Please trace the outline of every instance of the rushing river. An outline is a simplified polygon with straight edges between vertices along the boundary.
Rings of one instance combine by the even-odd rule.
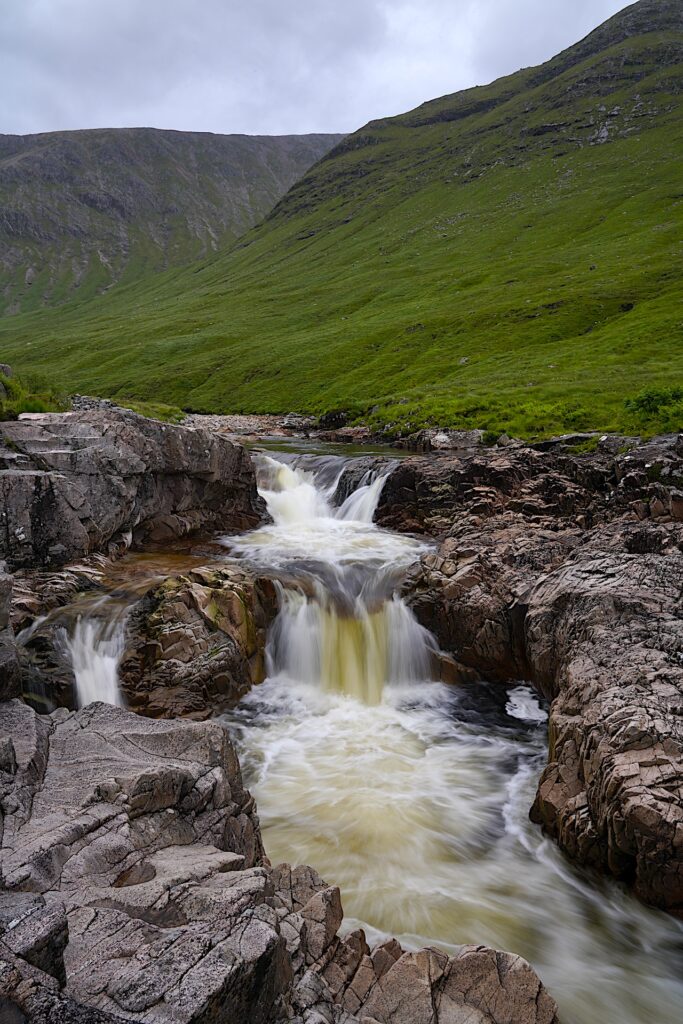
[[[384,480],[369,477],[343,502],[334,503],[344,462],[333,458],[257,455],[259,485],[274,523],[225,542],[232,554],[277,573],[281,581],[280,614],[271,631],[268,654],[269,677],[226,718],[239,746],[245,776],[258,801],[266,848],[273,862],[309,863],[342,891],[348,929],[362,925],[371,941],[391,933],[409,948],[433,943],[449,951],[462,942],[482,943],[518,953],[531,961],[558,1002],[564,1024],[674,1024],[683,1014],[683,929],[676,921],[644,907],[618,887],[577,872],[527,818],[546,749],[546,713],[527,686],[455,688],[431,681],[436,645],[396,593],[402,574],[428,548],[424,542],[378,529],[371,522]]]

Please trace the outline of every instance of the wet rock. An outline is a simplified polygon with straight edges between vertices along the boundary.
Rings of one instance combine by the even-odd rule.
[[[483,446],[484,430],[454,430],[424,429],[399,441],[398,446],[421,452],[442,451],[465,451]]]
[[[117,409],[38,415],[0,424],[0,491],[2,526],[0,533],[0,554],[12,568],[62,564],[109,545],[167,541],[202,527],[238,529],[255,525],[263,514],[251,463],[244,450],[212,432],[169,425]]]
[[[127,649],[120,670],[123,691],[130,708],[152,717],[186,717],[205,718],[235,705],[241,696],[265,678],[266,629],[278,611],[274,584],[266,578],[257,578],[237,568],[195,568],[184,575],[171,577],[154,587],[133,610],[127,624]]]
[[[264,856],[253,801],[242,785],[237,760],[225,730],[216,723],[153,722],[99,703],[78,712],[39,716],[18,700],[0,705],[0,731],[14,738],[17,763],[15,774],[0,774],[0,805],[4,818],[1,867],[4,890],[0,898],[0,1009],[9,1019],[90,1024],[124,1019],[166,1024],[230,1020],[269,1024],[287,1021],[396,1024],[425,1018],[434,1024],[480,1020],[495,1024],[555,1024],[555,1006],[530,967],[515,956],[469,946],[452,958],[432,950],[406,954],[394,939],[370,950],[361,931],[339,938],[342,911],[338,889],[328,886],[310,867],[270,866]]]
[[[680,612],[680,583],[683,573],[683,552],[675,545],[636,555],[614,549],[608,529],[601,545],[596,537],[588,550],[576,552],[567,562],[539,583],[531,595],[525,625],[527,649],[535,681],[554,700],[551,711],[549,764],[542,777],[532,813],[575,859],[607,870],[630,885],[646,901],[678,913],[683,911],[683,624]]]

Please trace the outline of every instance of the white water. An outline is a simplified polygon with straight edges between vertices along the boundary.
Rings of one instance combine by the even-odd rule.
[[[111,620],[103,618],[85,617],[79,616],[70,634],[63,632],[63,643],[70,658],[74,674],[78,708],[97,701],[119,706],[124,704],[118,681],[118,667],[125,648],[125,632],[124,621],[120,616]]]
[[[435,944],[449,951],[462,942],[482,943],[519,953],[533,963],[559,1004],[563,1024],[662,1024],[679,1020],[683,1000],[683,931],[676,921],[644,907],[617,887],[578,873],[527,818],[546,751],[545,711],[528,688],[519,684],[506,692],[482,685],[458,689],[429,681],[434,643],[394,592],[401,572],[427,548],[422,542],[378,530],[371,522],[383,480],[369,480],[338,509],[332,505],[341,466],[306,459],[284,466],[262,457],[259,467],[260,486],[274,523],[228,542],[232,550],[261,566],[276,567],[282,576],[281,611],[269,638],[269,680],[251,692],[228,718],[239,745],[245,776],[258,801],[266,848],[272,860],[312,864],[328,882],[340,885],[349,928],[362,924],[371,940],[393,933],[409,948]]]

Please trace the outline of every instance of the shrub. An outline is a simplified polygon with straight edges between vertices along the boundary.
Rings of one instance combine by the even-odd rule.
[[[669,388],[650,388],[643,391],[638,395],[625,401],[625,406],[627,410],[645,415],[649,417],[658,415],[665,407],[673,405],[683,401],[683,388],[679,387]]]

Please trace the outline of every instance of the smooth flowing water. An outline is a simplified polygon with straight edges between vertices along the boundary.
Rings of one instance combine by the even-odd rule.
[[[328,882],[341,886],[347,928],[363,925],[371,941],[392,933],[408,948],[432,943],[448,950],[463,942],[482,943],[520,953],[532,962],[559,1004],[564,1024],[662,1024],[679,1020],[683,1003],[683,930],[678,922],[643,906],[615,885],[578,873],[527,818],[546,751],[546,713],[528,686],[452,688],[430,680],[436,645],[395,592],[402,575],[427,547],[424,542],[378,529],[371,522],[384,480],[369,477],[344,501],[334,501],[345,463],[338,459],[257,456],[258,482],[274,522],[249,534],[224,540],[233,553],[277,572],[281,580],[280,613],[272,629],[268,649],[269,679],[248,695],[227,719],[237,740],[246,778],[258,801],[266,848],[272,860],[312,864]]]
[[[79,708],[95,701],[99,701],[119,706],[124,704],[118,680],[118,667],[125,648],[125,627],[123,618],[82,617],[78,616],[71,633],[64,631],[62,641],[70,659],[74,675],[77,704]]]

